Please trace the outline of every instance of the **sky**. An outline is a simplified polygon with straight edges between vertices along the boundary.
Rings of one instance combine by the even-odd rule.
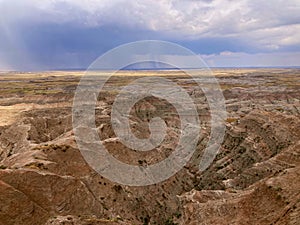
[[[117,0],[0,0],[0,70],[44,70],[67,69],[85,69],[98,57],[113,48],[126,43],[141,40],[161,40],[174,42],[188,48],[201,57],[210,67],[229,67],[300,66],[300,0],[271,0],[267,1],[255,0]]]

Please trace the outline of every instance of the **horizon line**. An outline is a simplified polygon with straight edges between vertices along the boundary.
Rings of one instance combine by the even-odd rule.
[[[196,68],[176,68],[172,67],[168,68],[130,68],[120,69],[120,71],[176,71],[184,69],[192,70],[203,69],[300,69],[300,66],[240,66],[242,67],[236,66],[232,66],[228,67],[224,66],[216,66],[218,67]],[[78,72],[82,71],[86,71],[89,69],[87,68],[53,68],[55,69],[35,70],[0,70],[0,73],[8,72],[9,73],[21,73],[40,72],[45,72],[66,71],[78,71]],[[93,69],[93,71],[107,71],[116,70],[113,68],[108,68],[104,69]]]

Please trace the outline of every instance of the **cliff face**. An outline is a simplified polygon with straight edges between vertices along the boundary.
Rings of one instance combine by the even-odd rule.
[[[233,128],[227,133],[227,137],[224,143],[223,148],[212,166],[200,176],[198,185],[195,189],[180,196],[182,208],[184,212],[184,216],[180,219],[181,224],[299,224],[300,218],[299,210],[300,200],[299,190],[300,184],[299,173],[300,159],[299,118],[294,116],[290,116],[274,113],[256,111],[244,117],[238,126]]]
[[[72,97],[79,78],[73,74],[62,76],[42,75],[15,76],[18,85],[5,88],[7,84],[0,82],[1,91],[0,110],[0,225],[21,224],[67,224],[198,224],[299,224],[300,218],[300,129],[300,92],[299,85],[300,70],[229,71],[215,71],[224,93],[228,115],[225,137],[220,150],[211,166],[203,172],[198,171],[199,162],[206,145],[210,131],[209,123],[210,117],[204,94],[182,75],[171,76],[171,79],[184,87],[191,95],[196,103],[203,130],[197,146],[197,150],[188,164],[175,175],[163,182],[145,187],[130,187],[112,182],[93,171],[83,158],[77,146],[72,129]],[[132,110],[130,120],[132,131],[139,138],[149,137],[148,120],[155,116],[160,116],[168,123],[167,135],[162,145],[155,150],[141,153],[129,149],[121,143],[114,133],[110,121],[111,107],[120,83],[124,84],[135,78],[122,76],[115,81],[111,80],[108,84],[108,89],[101,93],[98,99],[96,113],[96,124],[100,138],[110,153],[119,160],[142,168],[162,160],[170,155],[177,144],[180,131],[180,121],[175,109],[165,101],[155,98],[147,98],[137,104]],[[2,79],[12,80],[11,74]],[[31,91],[24,91],[28,85]],[[23,88],[19,90],[20,82]]]

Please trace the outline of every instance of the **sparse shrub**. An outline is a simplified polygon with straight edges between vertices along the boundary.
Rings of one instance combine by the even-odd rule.
[[[277,186],[273,188],[275,189],[273,190],[278,191],[282,191],[282,188],[278,186]]]
[[[6,169],[7,167],[8,166],[2,165],[0,165],[0,169]]]
[[[170,219],[166,220],[165,225],[177,225],[177,223],[174,223],[172,218],[168,218]]]
[[[231,123],[233,123],[237,121],[237,118],[229,117],[226,119],[226,122]]]

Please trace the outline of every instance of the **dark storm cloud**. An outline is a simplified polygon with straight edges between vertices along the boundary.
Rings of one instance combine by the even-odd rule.
[[[117,45],[132,41],[147,39],[159,39],[173,41],[191,49],[198,54],[209,55],[209,60],[213,61],[214,57],[219,63],[222,58],[226,61],[229,55],[222,52],[237,52],[240,58],[247,56],[247,60],[253,60],[248,55],[263,54],[271,60],[273,55],[277,54],[276,63],[283,51],[285,57],[292,56],[300,51],[300,13],[300,4],[298,0],[275,0],[271,1],[245,0],[238,1],[224,0],[203,0],[199,1],[183,0],[166,0],[162,1],[144,0],[50,0],[0,0],[0,68],[21,69],[75,68],[86,67],[98,56]]]

